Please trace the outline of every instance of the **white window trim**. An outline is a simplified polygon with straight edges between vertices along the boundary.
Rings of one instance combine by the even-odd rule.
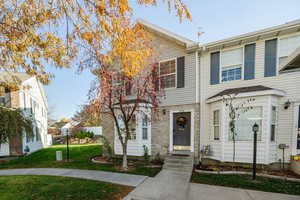
[[[245,45],[248,45],[246,44],[243,45],[239,47],[236,47],[230,48],[223,50],[220,51],[220,64],[219,77],[220,83],[224,83],[236,81],[244,80],[244,57]],[[238,80],[226,81],[223,82],[222,79],[222,74],[223,68],[230,69],[231,67],[234,68],[238,68],[234,66],[239,66],[236,64],[237,65],[233,65],[223,66],[222,63],[222,54],[226,51],[234,50],[237,49],[242,49],[242,63],[240,64],[241,66],[241,79]],[[251,44],[253,43],[248,43]]]
[[[175,60],[175,73],[174,71],[175,75],[175,87],[164,88],[164,90],[169,90],[176,89],[177,87],[177,57],[172,58],[159,61],[159,78],[162,76],[160,75],[160,64],[164,62]],[[159,88],[161,88],[161,83],[160,78],[159,80]],[[169,74],[164,74],[163,76],[165,76],[173,74],[173,73]]]
[[[212,134],[213,138],[212,136],[212,141],[220,141],[221,137],[221,123],[222,125],[221,120],[221,113],[220,109],[216,109],[212,111],[213,118],[212,123]],[[214,122],[214,114],[217,110],[219,113],[219,122],[217,126],[216,124]],[[219,139],[216,140],[215,137],[214,133],[215,129],[216,126],[220,127],[219,128]]]

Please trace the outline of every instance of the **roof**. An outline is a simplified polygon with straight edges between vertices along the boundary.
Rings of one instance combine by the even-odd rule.
[[[292,54],[288,56],[287,60],[282,63],[280,67],[281,68],[280,71],[281,72],[293,70],[300,68],[300,47],[298,47]]]
[[[270,90],[275,90],[272,88],[260,85],[258,85],[256,86],[245,87],[235,88],[227,89],[220,92],[215,95],[208,98],[207,100],[213,99],[213,98],[226,96],[234,94],[238,94],[245,93],[254,92]]]
[[[139,19],[138,18],[137,23],[142,25],[152,32],[153,32],[171,40],[172,40],[183,46],[188,47],[189,47],[199,44],[196,42],[191,40],[177,34],[169,31],[163,28],[153,24],[143,19]]]
[[[61,129],[65,129],[72,128],[78,125],[79,124],[81,123],[73,120],[67,123],[62,127],[61,128]]]
[[[0,82],[2,82],[14,84],[20,84],[25,81],[31,78],[33,77],[27,74],[28,73],[18,72],[12,72],[4,71],[0,71]]]
[[[206,49],[222,48],[226,47],[236,45],[243,43],[248,43],[253,42],[262,38],[275,37],[280,35],[283,34],[291,33],[299,31],[300,25],[300,19],[298,19],[287,23],[256,31],[236,36],[225,39],[203,44],[202,48]]]

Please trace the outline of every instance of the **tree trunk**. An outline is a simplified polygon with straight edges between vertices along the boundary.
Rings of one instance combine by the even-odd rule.
[[[123,170],[127,171],[128,169],[127,154],[127,143],[124,143],[123,146],[123,161],[122,166]]]

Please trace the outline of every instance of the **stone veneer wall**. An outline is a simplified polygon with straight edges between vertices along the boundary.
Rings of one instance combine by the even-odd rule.
[[[101,122],[102,124],[102,132],[103,136],[107,138],[113,150],[114,150],[114,120],[112,116],[108,114],[104,114]]]
[[[186,105],[168,106],[160,107],[159,115],[157,119],[152,122],[152,127],[151,150],[152,156],[155,156],[158,152],[162,156],[166,155],[169,149],[170,133],[170,111],[180,111],[184,112],[184,110],[194,110],[194,156],[196,161],[198,161],[199,154],[200,124],[200,115],[199,104],[189,104],[191,105]],[[167,111],[165,112],[167,113],[163,114],[163,110]]]

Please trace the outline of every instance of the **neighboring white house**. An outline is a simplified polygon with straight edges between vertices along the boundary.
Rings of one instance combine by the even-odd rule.
[[[71,121],[65,124],[61,129],[61,135],[67,135],[67,133],[71,134],[73,128],[74,128],[79,125],[80,125],[80,122],[79,122],[72,120]],[[86,131],[93,132],[95,136],[96,135],[102,135],[102,127],[100,126],[87,127],[83,127],[79,126],[79,129]]]
[[[13,108],[20,108],[24,113],[27,117],[31,117],[33,120],[34,134],[34,138],[27,138],[25,133],[22,138],[20,137],[16,137],[11,141],[7,144],[2,144],[0,147],[0,156],[21,155],[27,153],[31,153],[52,144],[52,138],[48,136],[47,131],[47,111],[48,113],[47,98],[43,86],[35,77],[30,76],[25,73],[12,73],[1,71],[0,74],[0,82],[9,82],[14,80],[18,81],[20,85],[20,89],[16,91],[9,91],[8,89],[2,88],[5,92],[0,98],[1,107],[2,106]]]
[[[165,85],[166,97],[161,104],[160,120],[143,125],[143,116],[138,115],[135,119],[136,127],[135,137],[128,142],[128,155],[142,155],[144,141],[149,147],[151,155],[158,153],[163,154],[183,150],[193,152],[196,161],[206,158],[225,162],[232,162],[233,144],[229,129],[229,112],[222,98],[232,95],[236,96],[234,104],[242,103],[250,99],[256,99],[245,106],[254,107],[247,112],[241,112],[237,123],[236,162],[252,163],[253,141],[252,127],[255,122],[259,124],[260,128],[258,135],[258,163],[265,164],[277,163],[282,157],[282,152],[278,144],[285,144],[289,146],[285,151],[286,162],[289,162],[290,156],[300,154],[300,20],[291,22],[281,25],[206,44],[200,44],[184,38],[143,20],[138,22],[154,35],[154,43],[160,53],[159,63],[161,81],[168,81]],[[103,124],[103,133],[114,145],[115,153],[121,154],[122,150],[114,131],[114,123],[112,118],[105,118]],[[144,137],[143,129],[147,128],[148,137]],[[205,150],[211,150],[205,154],[201,153]]]

